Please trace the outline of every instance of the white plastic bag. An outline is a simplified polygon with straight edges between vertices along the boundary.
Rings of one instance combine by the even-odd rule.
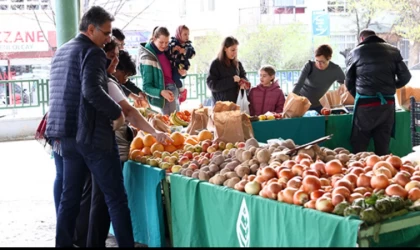
[[[249,102],[247,98],[246,91],[247,90],[241,89],[240,89],[237,100],[236,104],[240,107],[241,113],[245,113],[249,115],[250,114],[249,109]]]

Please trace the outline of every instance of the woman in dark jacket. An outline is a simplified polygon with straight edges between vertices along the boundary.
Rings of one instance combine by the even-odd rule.
[[[242,88],[249,89],[249,84],[243,84],[244,80],[247,82],[246,73],[241,64],[237,59],[237,53],[239,42],[233,37],[230,36],[225,38],[223,42],[217,58],[211,63],[207,80],[207,85],[212,92],[214,102],[221,101],[230,101],[236,103],[241,85],[245,85]]]

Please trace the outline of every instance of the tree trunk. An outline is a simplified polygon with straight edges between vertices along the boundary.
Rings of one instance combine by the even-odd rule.
[[[409,68],[413,66],[418,63],[419,63],[420,44],[420,42],[415,41],[414,43],[410,43],[409,57],[408,66]]]

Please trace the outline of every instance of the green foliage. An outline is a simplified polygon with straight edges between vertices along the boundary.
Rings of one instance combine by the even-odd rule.
[[[299,24],[292,24],[290,25],[279,25],[275,26],[259,25],[252,30],[249,26],[239,28],[237,32],[237,38],[240,44],[239,49],[239,59],[243,64],[247,72],[248,71],[256,71],[263,65],[268,64],[272,65],[278,69],[294,69],[301,68],[304,64],[312,55],[310,48],[311,48],[311,38],[301,31],[306,30],[306,26]]]
[[[212,32],[204,36],[194,38],[193,44],[196,54],[190,61],[191,65],[189,72],[194,73],[208,73],[209,67],[212,60],[216,58],[222,42],[224,38],[217,32]]]

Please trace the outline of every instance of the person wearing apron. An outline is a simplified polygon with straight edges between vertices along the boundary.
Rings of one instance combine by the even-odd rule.
[[[361,30],[359,37],[361,43],[349,53],[346,59],[346,79],[345,84],[350,93],[355,97],[355,101],[352,121],[351,142],[353,153],[367,151],[368,146],[371,138],[374,140],[375,154],[381,156],[389,153],[389,146],[391,137],[395,138],[395,101],[394,96],[397,88],[401,88],[407,84],[412,77],[398,49],[377,36],[373,30]]]

